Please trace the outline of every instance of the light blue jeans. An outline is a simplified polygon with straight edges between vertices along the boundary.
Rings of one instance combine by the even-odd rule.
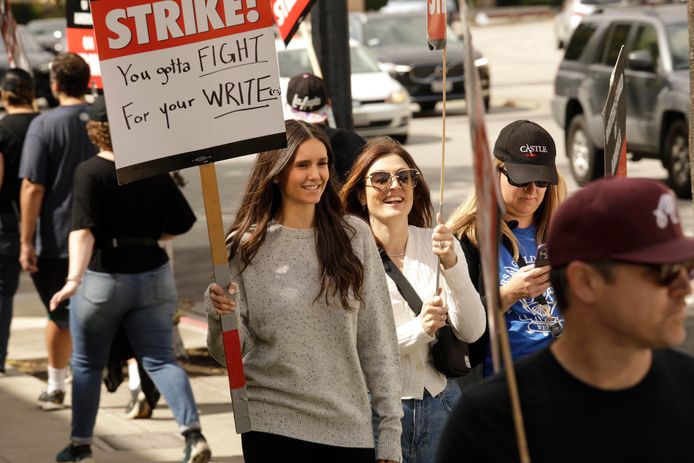
[[[72,404],[72,423],[71,440],[75,443],[91,444],[100,399],[102,372],[108,357],[112,339],[122,323],[136,355],[166,400],[172,411],[181,432],[200,428],[199,417],[189,381],[184,370],[178,365],[173,351],[172,336],[173,324],[172,319],[177,297],[175,285],[170,267],[168,263],[152,271],[135,274],[112,274],[87,271],[77,293],[70,302],[70,327],[73,343],[72,365],[73,371]]]
[[[402,399],[402,403],[404,415],[401,421],[402,425],[401,444],[403,463],[430,463],[436,461],[436,455],[440,438],[449,417],[452,413],[461,395],[460,388],[453,379],[449,379],[446,388],[434,398],[425,390],[422,400],[412,399]],[[377,431],[378,419],[374,416],[373,422],[375,440],[379,440]]]

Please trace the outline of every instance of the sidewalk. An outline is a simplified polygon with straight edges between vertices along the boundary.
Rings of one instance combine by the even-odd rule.
[[[36,377],[20,372],[8,365],[7,375],[0,378],[0,409],[3,413],[0,428],[0,463],[49,463],[55,461],[55,456],[69,441],[71,413],[69,406],[71,400],[69,387],[66,399],[66,409],[47,413],[36,406],[36,398],[45,388],[45,383]],[[170,410],[162,397],[150,420],[126,420],[123,412],[129,397],[126,380],[114,394],[109,393],[102,387],[101,403],[95,429],[94,456],[98,463],[113,463],[120,462],[137,463],[160,462],[172,463],[181,461],[184,444]],[[211,448],[213,462],[243,462],[240,437],[235,434],[227,377],[222,374],[208,375],[203,374],[191,376],[191,383],[200,413],[203,430]],[[35,292],[17,292],[9,349],[9,360],[45,359],[43,332],[45,317],[40,315],[43,309]],[[205,346],[206,329],[203,322],[184,317],[179,327],[186,349]]]

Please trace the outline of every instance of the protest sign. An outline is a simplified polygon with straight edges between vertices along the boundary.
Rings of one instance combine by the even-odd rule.
[[[610,79],[610,85],[605,106],[602,111],[605,139],[604,164],[604,172],[605,176],[627,177],[626,144],[626,110],[624,60],[624,47],[622,45]]]
[[[437,50],[444,49],[446,45],[447,23],[447,19],[446,0],[427,0],[427,33],[429,48],[432,50]]]
[[[163,172],[204,164],[242,155],[283,147],[286,143],[272,15],[269,1],[245,0],[226,0],[222,2],[195,2],[191,0],[93,0],[91,5],[119,182],[126,183]]]
[[[66,15],[67,27],[66,31],[67,41],[67,51],[80,55],[89,64],[91,75],[91,79],[89,84],[90,88],[94,88],[103,89],[103,85],[93,26],[92,16],[88,0],[66,0]]]
[[[272,9],[276,24],[282,39],[287,46],[292,38],[315,2],[317,0],[272,0]]]
[[[30,64],[22,46],[21,41],[17,32],[17,25],[13,17],[11,12],[9,0],[0,0],[0,30],[7,54],[9,66],[23,69],[32,74],[33,74]]]

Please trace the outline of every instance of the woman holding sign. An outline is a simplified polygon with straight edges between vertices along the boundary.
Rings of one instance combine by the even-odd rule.
[[[512,356],[516,359],[545,347],[556,337],[561,334],[562,322],[557,312],[556,303],[549,281],[549,265],[535,266],[538,245],[544,241],[552,215],[566,195],[565,184],[555,165],[555,144],[549,133],[536,123],[519,119],[503,128],[494,146],[495,164],[505,211],[502,226],[502,241],[499,245],[499,279],[500,309],[504,311]],[[477,247],[477,198],[474,191],[467,201],[452,214],[448,223],[460,240],[467,259],[471,278],[484,301],[484,289],[479,251]],[[493,369],[489,338],[487,334],[469,347],[474,366],[484,363],[484,376],[492,375]]]
[[[359,219],[344,215],[333,177],[333,154],[324,131],[310,124],[291,120],[286,122],[287,148],[258,154],[227,241],[233,284],[229,291],[235,293],[232,299],[215,283],[205,293],[205,306],[208,313],[208,346],[213,357],[224,364],[221,315],[238,315],[252,431],[241,435],[246,463],[274,461],[316,461],[349,462],[400,461],[401,408],[399,398],[400,371],[392,312],[383,308],[389,306],[388,292],[377,248],[366,225]],[[372,427],[372,406],[375,411],[381,436],[375,451]]]
[[[341,192],[347,212],[357,215],[369,223],[374,236],[381,249],[382,267],[386,267],[391,309],[395,317],[402,371],[400,389],[403,410],[401,445],[404,463],[426,463],[434,461],[439,437],[460,394],[458,386],[435,367],[431,350],[438,331],[449,323],[457,339],[472,343],[483,334],[486,324],[483,306],[469,278],[464,254],[449,228],[442,224],[432,228],[433,209],[427,185],[412,157],[399,143],[389,138],[377,138],[368,143],[356,162]],[[437,268],[443,273],[440,284],[444,294],[435,294]]]
[[[69,238],[69,273],[64,287],[51,298],[50,305],[52,310],[71,296],[70,325],[74,348],[72,358],[73,375],[71,443],[58,454],[56,462],[92,461],[91,443],[99,405],[102,375],[112,340],[122,325],[135,354],[167,401],[186,442],[182,463],[207,463],[212,455],[202,434],[196,405],[186,373],[176,361],[173,349],[172,319],[177,299],[175,284],[166,252],[158,244],[159,240],[170,239],[189,230],[195,221],[194,213],[169,175],[161,175],[118,186],[105,103],[100,96],[91,107],[87,129],[90,139],[100,150],[98,155],[80,164],[75,173],[72,228]]]

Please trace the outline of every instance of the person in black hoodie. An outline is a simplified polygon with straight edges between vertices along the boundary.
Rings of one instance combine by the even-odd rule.
[[[13,299],[18,287],[20,270],[19,257],[19,225],[18,208],[20,183],[18,177],[19,163],[23,144],[30,122],[39,114],[34,108],[34,80],[28,72],[18,68],[7,70],[0,83],[1,99],[7,115],[0,120],[0,374],[5,374],[5,364],[10,333],[10,327],[13,314]]]

